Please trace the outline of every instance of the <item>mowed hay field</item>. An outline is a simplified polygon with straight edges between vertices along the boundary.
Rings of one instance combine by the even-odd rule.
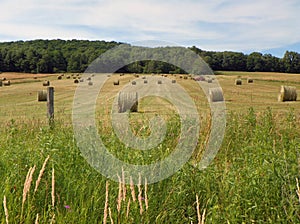
[[[11,86],[5,87],[0,87],[0,101],[1,113],[0,120],[3,121],[13,119],[45,119],[46,111],[46,106],[45,102],[37,102],[37,92],[48,88],[42,85],[44,80],[49,80],[51,86],[55,87],[55,116],[69,122],[71,113],[74,94],[78,84],[75,84],[73,77],[78,78],[77,74],[65,74],[60,81],[56,78],[60,75],[46,74],[33,74],[1,73],[0,77],[11,81]],[[223,90],[227,109],[229,111],[247,111],[249,107],[253,107],[258,112],[270,107],[275,111],[287,111],[290,107],[296,110],[300,111],[300,97],[297,102],[278,102],[278,96],[281,85],[294,86],[300,91],[300,75],[296,74],[268,73],[227,72],[218,72],[221,74],[216,76]],[[132,75],[128,75],[120,76],[115,73],[107,82],[98,98],[98,104],[106,107],[106,112],[110,111],[110,107],[113,99],[123,86],[136,78]],[[182,79],[177,75],[167,75],[171,79],[175,79],[177,83],[183,86],[193,99],[198,107],[199,113],[203,110],[207,113],[209,109],[207,100],[199,86],[196,82],[190,79]],[[141,110],[168,112],[161,106],[165,102],[157,102],[152,98],[142,103]],[[242,79],[242,85],[235,85],[235,81],[238,77]],[[255,83],[247,83],[247,78],[252,78]],[[120,80],[120,85],[112,85],[115,80]],[[70,79],[65,78],[70,75]],[[89,82],[85,80],[86,85]],[[140,75],[140,79],[144,75]]]
[[[11,86],[0,86],[0,174],[1,178],[0,191],[0,223],[160,223],[300,223],[300,189],[297,183],[300,176],[300,137],[300,98],[295,102],[277,102],[281,85],[296,86],[299,94],[300,86],[300,75],[291,74],[229,72],[219,72],[216,77],[224,91],[227,114],[226,131],[222,145],[212,163],[203,171],[196,167],[206,146],[211,125],[209,104],[197,81],[185,79],[179,75],[155,76],[162,80],[162,84],[157,84],[158,90],[164,88],[164,82],[174,80],[184,87],[196,104],[201,122],[200,131],[196,152],[186,164],[172,176],[153,184],[147,184],[147,176],[143,176],[132,184],[120,184],[105,177],[88,164],[77,145],[72,124],[72,106],[76,88],[81,84],[91,88],[86,80],[82,83],[74,84],[74,78],[78,79],[82,74],[66,74],[58,81],[59,74],[29,74],[1,73],[0,77],[11,81]],[[107,81],[98,95],[96,109],[97,126],[103,142],[111,154],[123,161],[133,164],[146,165],[168,157],[176,146],[180,133],[180,120],[173,105],[169,102],[159,97],[146,97],[139,102],[139,112],[129,114],[130,123],[134,134],[142,137],[151,135],[148,120],[160,114],[167,122],[167,133],[163,141],[151,150],[138,150],[128,147],[121,142],[113,131],[111,121],[111,106],[117,94],[127,84],[131,85],[135,79],[137,87],[143,88],[148,84],[143,82],[143,75],[150,83],[152,75],[114,74]],[[48,88],[42,84],[47,79],[55,89],[55,125],[49,127],[46,112],[46,102],[37,102],[37,92]],[[122,179],[130,180],[130,172],[116,174]],[[238,78],[242,80],[242,85],[236,86],[234,81]],[[247,84],[247,78],[252,78],[255,82]],[[212,85],[206,81],[202,83],[207,86]],[[118,79],[120,85],[113,85]]]

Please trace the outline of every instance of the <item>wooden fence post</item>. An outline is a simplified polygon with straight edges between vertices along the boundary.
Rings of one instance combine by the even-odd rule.
[[[49,125],[53,125],[54,119],[54,87],[48,87],[47,90],[48,90],[47,93],[47,114],[49,121]]]

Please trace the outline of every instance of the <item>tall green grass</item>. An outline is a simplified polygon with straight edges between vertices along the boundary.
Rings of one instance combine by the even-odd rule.
[[[119,191],[119,184],[108,180],[87,164],[76,145],[72,128],[57,120],[55,126],[51,129],[44,125],[32,123],[21,123],[9,120],[0,131],[0,174],[1,178],[0,191],[0,198],[2,202],[5,195],[10,223],[34,223],[38,214],[40,223],[102,223],[104,216],[106,189],[105,184],[109,181],[108,203],[114,223],[198,223],[196,199],[199,195],[199,206],[201,215],[205,211],[205,223],[300,223],[300,205],[296,190],[296,180],[299,176],[299,168],[300,124],[296,117],[296,112],[292,110],[284,114],[274,114],[270,108],[259,114],[250,108],[248,112],[243,114],[231,112],[228,116],[226,134],[222,147],[211,165],[206,169],[201,171],[197,169],[190,163],[185,164],[180,171],[169,178],[155,184],[148,185],[147,193],[149,201],[149,209],[145,210],[145,186],[142,187],[142,200],[144,211],[141,215],[139,202],[131,201],[129,214],[127,218],[127,205],[131,195],[129,186],[127,186],[127,197],[122,203],[120,213],[117,208],[117,203]],[[31,187],[22,211],[22,198],[24,182],[29,168],[36,165]],[[44,161],[49,154],[50,157],[38,189],[34,194],[35,182]],[[55,169],[55,206],[52,207],[51,189],[52,185],[52,169]],[[5,223],[5,215],[3,205],[0,210],[1,223]],[[112,151],[117,152],[119,144],[114,142]],[[139,189],[135,185],[136,197]],[[106,223],[111,223],[108,215]],[[106,143],[110,144],[107,136]]]

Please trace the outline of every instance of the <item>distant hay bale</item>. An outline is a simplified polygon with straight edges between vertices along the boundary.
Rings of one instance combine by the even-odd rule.
[[[138,93],[136,92],[120,92],[118,95],[118,111],[119,113],[123,113],[129,110],[131,112],[138,112]]]
[[[91,81],[91,77],[88,77],[87,80],[90,81]]]
[[[3,85],[2,80],[0,80],[0,87],[4,86]]]
[[[3,81],[3,85],[6,86],[10,86],[11,84],[10,80],[5,80],[7,81]]]
[[[184,77],[181,75],[178,77],[181,79]]]
[[[67,75],[66,79],[70,79],[72,77],[68,76]]]
[[[134,74],[134,77],[138,78],[140,76],[138,74]]]
[[[187,78],[188,80],[188,76],[184,76],[185,81]]]
[[[222,89],[219,87],[215,87],[217,88],[210,88],[209,90],[209,94],[210,102],[219,102],[224,101],[224,98]]]
[[[34,76],[34,79],[37,79],[37,76]]]
[[[124,73],[121,73],[120,76],[124,76]]]
[[[108,76],[107,74],[107,77],[111,77],[110,73]]]
[[[247,83],[253,83],[255,81],[251,78],[248,78],[247,81]]]
[[[143,75],[142,79],[146,79],[145,75],[144,77]]]
[[[91,82],[90,80],[88,83],[89,86],[92,86],[93,84],[92,80]]]
[[[281,86],[280,95],[279,93],[278,100],[279,102],[292,101],[297,101],[297,94],[296,87],[292,86]]]
[[[146,80],[144,80],[144,84],[147,84],[149,82]]]
[[[83,82],[84,82],[84,79],[81,79],[78,81]]]
[[[51,81],[47,80],[43,82],[43,86],[50,86],[50,82]]]
[[[75,84],[78,84],[79,82],[78,78],[77,80],[76,78],[74,81]]]
[[[162,81],[160,80],[159,79],[157,83],[159,84],[162,84]]]
[[[136,81],[132,81],[132,85],[136,85]]]
[[[207,83],[212,83],[214,81],[210,78],[208,78],[207,81]]]
[[[6,77],[4,77],[3,76],[2,81],[6,81]]]
[[[164,74],[164,77],[168,77],[168,75],[166,74]]]
[[[119,85],[119,80],[115,81],[114,80],[113,85]]]
[[[242,80],[240,79],[236,79],[235,81],[235,85],[242,85]]]
[[[172,83],[176,83],[176,80],[172,80]]]
[[[62,76],[58,76],[57,79],[60,80],[62,79]]]
[[[38,102],[47,101],[47,91],[45,90],[41,90],[43,91],[38,91]]]

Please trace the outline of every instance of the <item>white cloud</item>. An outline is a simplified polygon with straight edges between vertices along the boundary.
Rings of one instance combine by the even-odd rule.
[[[0,5],[0,24],[1,28],[0,35],[18,39],[55,38],[65,38],[102,39],[131,42],[148,39],[173,41],[180,44],[199,45],[207,49],[220,50],[244,50],[255,49],[259,50],[287,45],[300,41],[300,33],[298,15],[300,4],[299,0],[254,0],[250,1],[244,0],[181,0],[168,0],[164,1],[152,0],[141,1],[137,0],[57,0],[48,1],[28,0],[21,1],[17,0],[1,0]]]

